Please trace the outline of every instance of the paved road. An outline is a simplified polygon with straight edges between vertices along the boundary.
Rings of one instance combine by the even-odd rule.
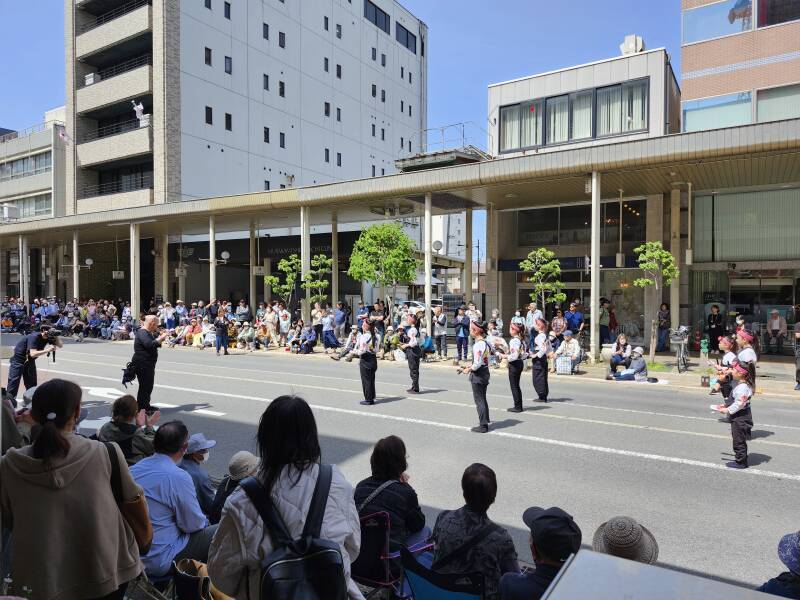
[[[362,407],[357,363],[336,363],[320,356],[302,357],[276,352],[219,357],[208,351],[163,349],[159,360],[154,398],[169,418],[182,418],[193,431],[202,431],[219,442],[208,462],[213,475],[221,476],[233,451],[255,448],[254,437],[259,418],[269,400],[283,393],[298,393],[308,400],[317,415],[325,461],[338,463],[353,484],[368,475],[370,447],[380,436],[399,434],[408,446],[411,479],[431,523],[439,511],[461,505],[460,476],[466,465],[480,460],[496,470],[499,480],[499,494],[490,516],[511,530],[522,559],[530,560],[521,512],[529,505],[560,506],[575,516],[587,545],[599,523],[616,514],[632,515],[652,530],[660,545],[660,563],[684,570],[701,572],[744,585],[759,584],[783,569],[776,555],[776,544],[782,534],[800,528],[796,504],[800,486],[800,403],[786,398],[757,395],[754,405],[755,430],[749,471],[730,471],[721,465],[732,457],[729,428],[709,412],[709,398],[701,392],[661,385],[607,382],[577,378],[553,378],[550,404],[527,402],[524,414],[506,413],[510,400],[506,371],[493,371],[489,392],[494,432],[484,436],[468,431],[477,422],[467,379],[444,367],[423,365],[421,396],[407,397],[408,373],[397,363],[381,363],[378,372],[378,406]],[[121,389],[119,375],[132,350],[130,343],[66,344],[55,364],[38,361],[43,376],[72,378],[84,386],[91,419],[106,417],[110,401]],[[524,378],[526,399],[534,397],[529,372]]]

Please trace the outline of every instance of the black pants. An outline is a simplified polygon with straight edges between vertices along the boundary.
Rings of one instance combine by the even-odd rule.
[[[411,389],[419,393],[419,368],[421,356],[421,350],[417,347],[413,347],[411,348],[407,348],[405,352],[408,364],[411,381]]]
[[[719,352],[719,338],[723,333],[722,327],[713,326],[708,328],[709,342],[709,349],[712,351]]]
[[[321,340],[323,336],[323,326],[320,322],[319,324],[312,326],[315,331],[316,335],[316,339],[313,345],[316,346]]]
[[[489,414],[489,409],[486,397],[486,394],[490,378],[489,367],[483,366],[476,371],[470,372],[470,382],[472,387],[473,399],[477,410],[480,426],[488,426],[490,421]]]
[[[796,372],[796,383],[800,386],[800,343],[798,343],[795,350]]]
[[[139,409],[149,410],[152,391],[154,386],[155,364],[140,364],[135,366],[136,375],[138,382],[137,403]]]
[[[468,337],[456,337],[457,345],[457,361],[466,360],[468,356]]]
[[[747,440],[751,438],[751,432],[753,425],[751,410],[748,408],[735,414],[731,418],[731,424],[732,444],[736,462],[747,466],[748,458]]]
[[[539,358],[535,357],[534,356],[532,366],[532,375],[533,385],[539,400],[547,401],[549,393],[548,378],[548,365],[546,355]]]
[[[522,393],[520,385],[521,374],[524,370],[524,361],[520,360],[508,361],[508,373],[514,407],[518,408],[522,408]]]
[[[730,380],[730,375],[724,380],[720,380],[720,391],[723,397],[726,401],[725,403],[728,407],[733,401],[729,399],[733,388],[732,384]]]
[[[377,368],[377,359],[374,353],[369,352],[361,355],[359,363],[359,367],[363,392],[364,400],[370,401],[374,401],[376,397],[375,384],[375,379]]]
[[[37,374],[35,360],[31,359],[25,361],[16,357],[12,357],[9,364],[8,379],[6,389],[9,396],[15,399],[19,389],[20,379],[24,382],[25,388],[28,389],[37,385]]]
[[[447,338],[446,334],[435,336],[435,346],[439,357],[447,357]]]

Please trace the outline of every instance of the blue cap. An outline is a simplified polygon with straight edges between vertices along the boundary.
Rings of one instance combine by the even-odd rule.
[[[563,334],[565,337],[568,336],[573,336],[573,332],[570,330],[565,330]]]

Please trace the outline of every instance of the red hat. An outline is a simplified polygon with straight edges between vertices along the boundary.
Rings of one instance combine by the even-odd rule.
[[[516,322],[512,322],[510,325],[510,330],[511,328],[512,332],[518,333],[518,332],[522,331],[522,326],[521,324]]]
[[[748,331],[744,329],[739,329],[741,330],[737,331],[737,335],[738,335],[749,342],[751,342],[754,340],[754,336]]]
[[[734,370],[735,370],[741,374],[745,375],[749,372],[747,368],[743,366],[740,362],[736,361],[732,366]]]

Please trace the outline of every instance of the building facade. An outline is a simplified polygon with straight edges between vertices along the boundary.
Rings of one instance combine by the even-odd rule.
[[[682,0],[682,74],[683,130],[693,131],[800,117],[800,0]]]

